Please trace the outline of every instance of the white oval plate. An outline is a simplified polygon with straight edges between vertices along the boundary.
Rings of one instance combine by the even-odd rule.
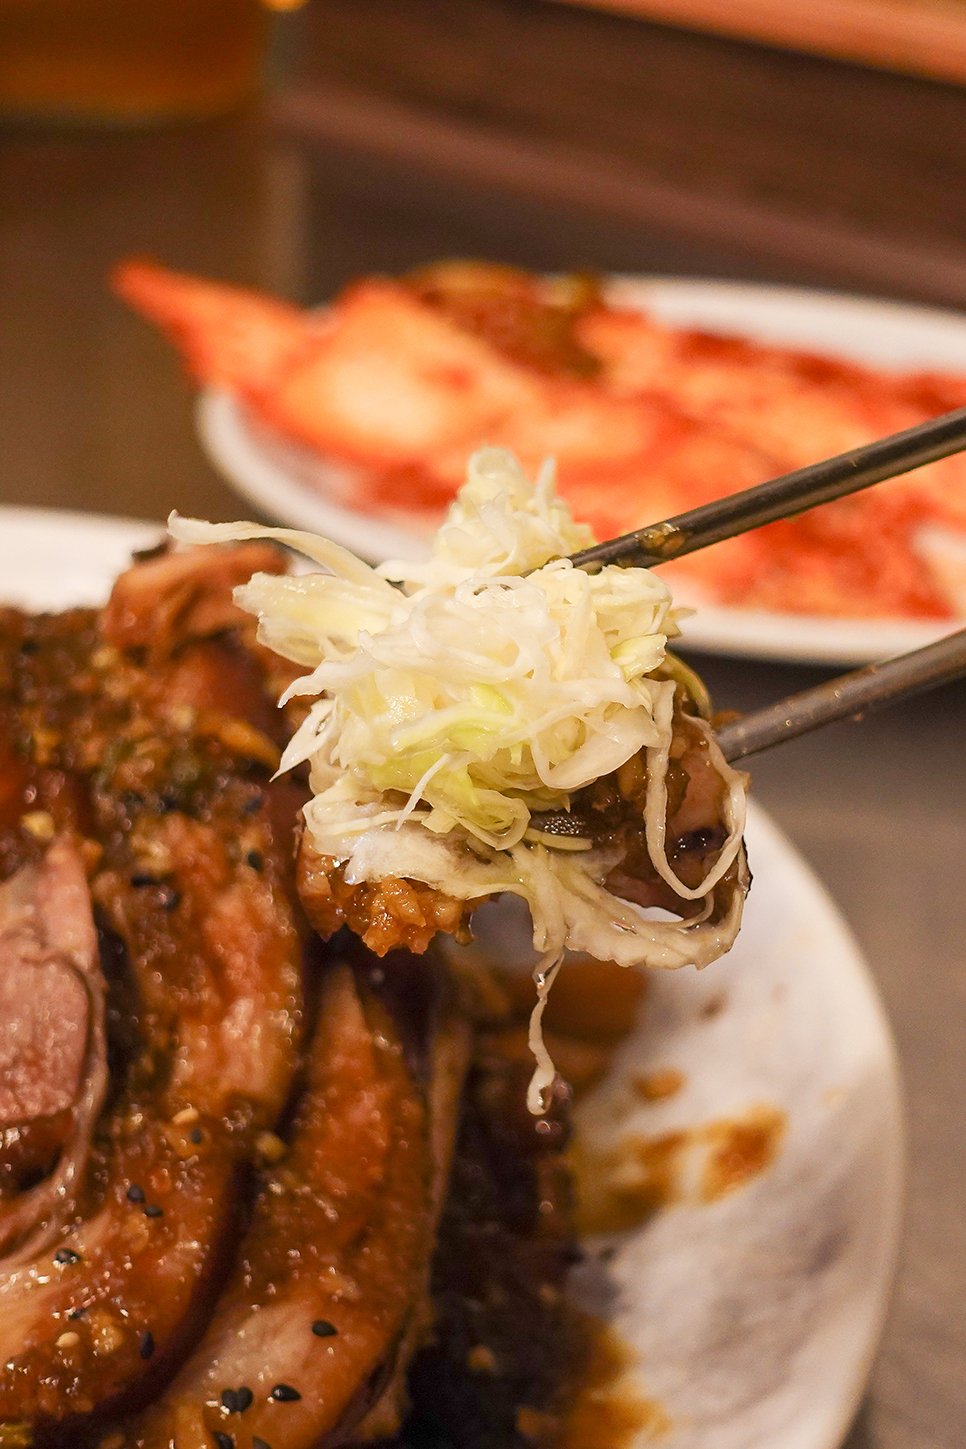
[[[624,1043],[606,1083],[585,1099],[578,1111],[578,1130],[595,1139],[614,1127],[609,1103],[629,1076],[674,1066],[685,1075],[685,1087],[669,1100],[638,1104],[620,1116],[620,1130],[650,1137],[737,1116],[764,1103],[787,1114],[786,1140],[772,1165],[742,1188],[712,1203],[677,1202],[637,1233],[588,1249],[617,1248],[608,1262],[591,1257],[582,1289],[599,1294],[605,1278],[617,1328],[638,1353],[641,1391],[659,1402],[672,1421],[662,1449],[836,1449],[858,1404],[880,1333],[892,1279],[901,1215],[903,1148],[898,1070],[890,1034],[872,979],[840,915],[809,869],[763,812],[753,807],[746,836],[755,877],[739,942],[729,955],[702,972],[654,973],[638,1031]],[[161,525],[40,510],[0,509],[0,600],[39,609],[101,603],[131,550],[157,542]],[[504,954],[514,950],[505,916],[498,929]],[[635,1449],[653,1443],[644,1433]]]
[[[623,277],[611,279],[607,295],[617,304],[644,309],[673,326],[693,326],[765,342],[802,347],[882,368],[966,371],[966,318],[951,312],[818,291],[734,282]],[[209,389],[199,399],[198,428],[206,452],[228,481],[263,511],[290,525],[320,532],[376,563],[388,557],[412,560],[426,556],[425,536],[340,505],[346,471],[337,463],[253,423],[231,393]],[[861,620],[814,617],[727,608],[690,599],[678,586],[679,602],[696,604],[697,614],[687,621],[685,636],[689,648],[743,656],[828,664],[852,664],[885,658],[932,641],[955,626],[893,619]]]

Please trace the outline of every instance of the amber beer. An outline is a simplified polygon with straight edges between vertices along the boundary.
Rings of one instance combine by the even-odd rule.
[[[228,110],[255,92],[260,82],[269,16],[261,0],[0,0],[0,111],[7,115],[52,120],[124,123],[211,116]]]

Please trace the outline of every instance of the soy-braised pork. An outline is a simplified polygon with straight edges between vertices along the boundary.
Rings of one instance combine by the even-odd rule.
[[[0,1113],[7,1155],[16,1162],[16,1190],[0,1203],[0,1249],[5,1263],[24,1262],[50,1244],[70,1214],[89,1156],[93,1126],[102,1107],[108,1083],[105,1026],[105,983],[100,967],[89,889],[82,860],[72,839],[55,840],[40,864],[26,865],[0,888]],[[22,1190],[27,1174],[40,1178],[33,1187]],[[56,1169],[48,1170],[56,1155]]]
[[[305,1449],[348,1442],[366,1415],[371,1427],[396,1426],[402,1403],[401,1379],[394,1398],[384,1393],[398,1368],[400,1374],[427,1325],[426,1295],[437,1220],[447,1185],[462,1068],[461,1029],[438,1019],[415,1027],[423,1042],[412,1042],[412,1028],[429,968],[397,961],[410,997],[401,1007],[409,1032],[366,978],[373,971],[357,954],[357,970],[338,960],[326,972],[304,1090],[282,1159],[263,1177],[249,1232],[240,1247],[238,1265],[196,1350],[162,1398],[117,1442],[141,1449],[165,1449],[170,1443],[206,1445],[216,1432],[227,1433],[237,1447],[265,1441],[277,1449]]]
[[[92,610],[32,619],[9,609],[1,620],[3,772],[0,855],[4,874],[53,868],[51,839],[72,835],[87,869],[109,981],[107,1016],[114,1068],[108,1107],[92,1128],[87,1169],[79,1174],[72,1208],[51,1242],[26,1260],[0,1263],[0,1422],[49,1436],[60,1423],[70,1443],[79,1418],[145,1397],[181,1356],[215,1283],[238,1204],[239,1175],[286,1101],[295,1069],[301,1024],[301,945],[292,875],[293,788],[269,785],[269,770],[285,737],[259,661],[226,627],[241,621],[230,613],[231,568],[201,553],[189,571],[193,608],[165,613],[166,560],[147,565],[157,588],[132,590],[149,618],[152,598],[166,624],[151,649],[125,640],[119,649]],[[262,550],[262,567],[278,565]]]

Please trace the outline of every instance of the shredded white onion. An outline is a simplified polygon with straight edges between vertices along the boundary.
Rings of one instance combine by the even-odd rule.
[[[678,632],[667,585],[649,570],[609,566],[594,575],[573,567],[566,556],[593,541],[554,492],[551,464],[531,486],[510,453],[486,448],[470,459],[468,478],[422,564],[389,562],[374,570],[333,543],[303,533],[251,524],[212,525],[171,516],[171,533],[189,543],[268,536],[299,550],[331,572],[279,577],[259,574],[235,593],[238,604],[258,617],[260,641],[308,670],[287,693],[316,700],[282,758],[283,770],[308,759],[313,797],[304,813],[315,850],[342,863],[349,884],[397,875],[423,882],[459,900],[508,891],[524,897],[531,910],[534,946],[546,955],[532,1035],[540,1066],[533,1091],[539,1093],[553,1077],[539,1031],[539,1014],[560,955],[569,948],[628,965],[701,966],[729,949],[739,926],[745,879],[743,862],[724,919],[712,920],[710,892],[740,856],[746,778],[726,765],[709,728],[702,727],[709,759],[723,781],[725,842],[704,881],[690,888],[673,872],[664,846],[675,680],[691,673],[665,655],[666,640]],[[569,809],[572,794],[616,769],[643,750],[647,760],[646,839],[653,866],[683,901],[705,900],[705,909],[685,920],[656,921],[603,887],[613,861],[604,850],[531,830],[532,813]]]

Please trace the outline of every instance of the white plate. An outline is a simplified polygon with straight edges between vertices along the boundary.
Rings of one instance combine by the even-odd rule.
[[[754,879],[742,933],[732,953],[703,972],[654,973],[639,1031],[624,1044],[609,1078],[578,1110],[578,1130],[598,1140],[613,1119],[607,1101],[629,1075],[676,1066],[687,1084],[671,1099],[622,1111],[620,1130],[650,1137],[740,1114],[764,1103],[787,1114],[786,1140],[772,1165],[740,1189],[713,1203],[679,1202],[630,1237],[587,1246],[617,1248],[606,1263],[593,1259],[583,1273],[585,1294],[608,1288],[619,1333],[638,1350],[642,1391],[662,1405],[673,1422],[662,1449],[836,1449],[861,1396],[885,1312],[896,1254],[901,1209],[903,1153],[898,1073],[890,1033],[871,978],[840,915],[801,859],[760,810],[751,809],[747,837]],[[0,600],[43,609],[102,602],[131,549],[156,542],[160,525],[45,511],[1,509],[0,514]],[[504,917],[501,950],[511,950]],[[643,1434],[636,1449],[653,1443]]]
[[[605,1273],[616,1290],[615,1323],[621,1337],[638,1351],[643,1391],[665,1409],[673,1424],[663,1449],[838,1449],[858,1406],[884,1320],[902,1219],[903,1139],[898,1068],[883,1010],[860,953],[826,892],[770,820],[753,807],[746,836],[754,879],[739,940],[731,953],[702,972],[657,973],[639,1031],[623,1048],[609,1082],[578,1108],[578,1131],[597,1141],[606,1130],[614,1098],[630,1076],[671,1067],[682,1070],[687,1085],[664,1103],[638,1103],[623,1117],[620,1132],[652,1137],[736,1118],[756,1106],[778,1107],[787,1117],[786,1137],[774,1163],[747,1185],[712,1203],[690,1200],[667,1207],[644,1231],[620,1241]]]
[[[673,325],[694,326],[762,341],[815,349],[829,355],[885,368],[966,371],[966,318],[951,312],[810,290],[726,282],[671,279],[614,278],[607,295],[622,305],[640,308]],[[265,512],[286,523],[325,534],[372,561],[394,558],[417,559],[425,556],[426,540],[416,533],[339,505],[344,472],[337,463],[253,424],[232,394],[210,389],[199,400],[198,429],[209,456],[230,483]],[[833,664],[861,663],[890,656],[934,640],[954,626],[894,620],[856,620],[787,615],[701,604],[686,627],[689,648],[744,656]]]
[[[15,604],[30,610],[60,610],[78,605],[97,606],[106,602],[112,580],[128,564],[133,551],[154,546],[166,533],[163,524],[58,510],[17,508],[0,506],[0,604]]]

